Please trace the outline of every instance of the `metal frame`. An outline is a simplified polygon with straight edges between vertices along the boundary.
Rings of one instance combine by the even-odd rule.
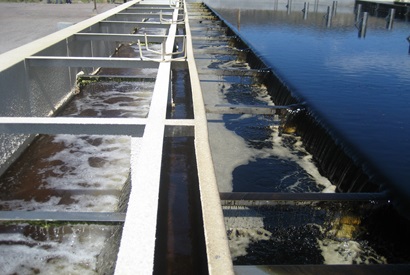
[[[100,223],[104,222],[113,223],[120,223],[124,222],[125,218],[125,213],[113,212],[53,212],[31,211],[0,211],[0,221],[11,221],[15,222],[38,221],[61,222],[91,222]]]
[[[161,57],[157,58],[150,58],[143,55],[142,46],[142,44],[139,39],[137,43],[139,47],[139,51],[140,57],[141,60],[145,60],[158,62],[185,61],[186,59],[186,38],[187,37],[183,36],[183,46],[181,51],[170,52],[166,49],[164,41],[161,45],[161,50],[159,51],[153,50],[148,47],[149,43],[147,34],[145,32],[145,50]],[[178,54],[183,54],[183,56],[181,57],[172,57],[175,55],[180,55]]]
[[[74,35],[74,36],[76,40],[83,41],[95,40],[102,41],[100,40],[110,41],[133,42],[137,42],[139,38],[140,40],[145,38],[145,35],[137,34],[116,34],[94,33],[78,33]],[[149,34],[150,42],[156,43],[160,43],[164,41],[167,37],[166,35],[159,35]],[[175,39],[182,39],[186,36],[182,35],[175,35]]]
[[[233,274],[233,268],[226,236],[221,206],[207,136],[207,120],[190,40],[190,31],[188,23],[180,19],[180,11],[184,9],[184,18],[186,14],[186,8],[182,1],[171,2],[158,0],[146,1],[134,0],[93,18],[67,28],[59,32],[6,55],[1,55],[0,73],[23,63],[27,78],[32,77],[27,71],[45,68],[66,68],[70,78],[75,80],[75,75],[78,71],[70,72],[74,69],[107,67],[114,68],[158,68],[149,114],[147,118],[141,119],[132,118],[128,119],[48,117],[38,116],[20,116],[0,117],[0,133],[56,134],[80,134],[127,135],[131,136],[131,191],[127,213],[99,213],[20,211],[0,212],[0,221],[36,221],[115,222],[124,223],[122,237],[115,270],[115,274],[151,274],[153,268],[160,175],[162,159],[163,136],[195,136],[195,145],[204,221],[204,227],[207,249],[208,263],[210,274]],[[96,33],[94,29],[112,25],[119,26],[167,29],[167,35],[149,35],[150,42],[159,43],[165,39],[160,61],[144,60],[143,56],[136,58],[94,57],[92,51],[90,56],[62,56],[59,51],[52,55],[53,47],[58,44],[68,48],[68,43],[103,41],[117,42],[118,41],[135,42],[145,36],[129,34]],[[171,61],[184,61],[188,62],[192,87],[195,119],[178,120],[166,119],[165,114],[169,96]],[[162,18],[162,11],[172,11],[172,19],[158,23],[106,20],[114,15],[122,12],[126,13],[159,12]],[[176,35],[177,24],[185,24],[187,36]],[[172,50],[176,39],[183,39],[183,49],[176,52]],[[72,87],[60,87],[69,90],[68,94],[58,106],[64,105],[74,92]],[[175,54],[183,54],[183,57],[173,58]],[[47,55],[40,54],[47,51]]]
[[[135,137],[142,137],[145,129],[146,119],[130,118],[87,118],[65,117],[0,117],[0,132],[10,134],[18,133],[19,134],[34,134],[38,133],[45,134],[83,134],[114,135],[127,135]]]
[[[25,59],[27,66],[60,67],[98,67],[121,68],[158,68],[158,63],[143,60],[140,58],[123,58],[101,57],[65,57],[43,56],[32,56]]]

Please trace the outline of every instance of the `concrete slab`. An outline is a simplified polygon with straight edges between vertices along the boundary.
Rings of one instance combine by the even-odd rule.
[[[76,0],[71,4],[47,4],[46,2],[34,3],[0,3],[0,54],[16,48],[57,31],[64,27],[77,23],[116,7],[119,4],[103,3],[97,3],[97,8],[95,11],[93,1],[84,3]]]

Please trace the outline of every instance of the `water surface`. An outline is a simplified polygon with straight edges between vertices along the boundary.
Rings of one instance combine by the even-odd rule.
[[[311,2],[308,17],[304,18],[302,1],[293,0],[291,11],[285,7],[285,1],[262,2],[258,9],[258,3],[247,4],[243,1],[239,1],[235,8],[221,8],[219,1],[214,1],[217,10],[251,46],[257,53],[279,76],[291,88],[292,92],[309,106],[315,114],[337,138],[340,142],[354,149],[355,156],[371,166],[377,172],[380,182],[396,189],[408,198],[410,194],[410,187],[406,184],[410,175],[409,165],[410,161],[410,67],[409,43],[406,39],[410,34],[410,24],[396,19],[392,29],[386,29],[386,18],[370,17],[365,37],[359,35],[353,1],[347,1],[339,4],[337,12],[330,26],[326,22],[325,14],[330,1],[320,1],[320,5],[315,8]],[[277,9],[274,2],[278,2]]]

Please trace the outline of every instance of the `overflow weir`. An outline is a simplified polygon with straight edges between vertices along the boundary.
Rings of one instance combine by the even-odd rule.
[[[408,274],[410,269],[409,236],[410,223],[395,207],[395,197],[373,169],[327,129],[325,124],[255,55],[250,47],[213,11],[203,4],[182,1],[134,0],[87,20],[0,56],[0,91],[4,99],[0,104],[0,227],[1,273],[8,274],[257,274],[345,274]]]

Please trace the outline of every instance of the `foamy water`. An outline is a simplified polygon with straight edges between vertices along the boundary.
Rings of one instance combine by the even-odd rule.
[[[262,159],[273,159],[290,163],[295,167],[288,171],[282,171],[279,182],[294,181],[281,192],[299,192],[306,189],[306,178],[315,183],[319,192],[335,192],[335,186],[325,177],[321,175],[313,160],[313,156],[307,152],[300,138],[294,135],[281,133],[279,128],[281,121],[278,116],[267,116],[239,115],[227,116],[216,114],[207,114],[211,148],[218,185],[220,192],[232,192],[234,183],[233,175],[234,171]],[[204,76],[203,93],[205,102],[209,105],[228,104],[263,105],[274,106],[266,87],[255,83],[248,76],[241,76],[239,72],[237,76],[216,76],[211,74]],[[274,239],[278,237],[265,226],[265,217],[253,209],[245,207],[239,207],[238,211],[232,210],[233,207],[229,207],[229,213],[224,211],[225,221],[231,254],[233,259],[248,255],[250,246],[261,242],[271,242],[274,247]],[[211,55],[203,55],[213,61],[207,64],[201,60],[199,64],[206,73],[209,68],[215,69],[230,70],[249,68],[248,64],[234,60],[229,56],[225,62],[223,58],[215,60]],[[346,261],[336,257],[341,253],[334,251],[338,246],[343,247],[343,242],[334,244],[334,249],[325,250],[323,245],[322,252],[327,254],[326,259],[335,258],[342,264]],[[211,51],[225,48],[212,46],[201,48]],[[264,135],[257,137],[254,133],[260,129]],[[260,177],[264,177],[264,171],[252,172],[261,173]],[[302,178],[298,176],[299,171],[303,172]],[[321,240],[317,239],[317,247]],[[263,169],[273,169],[267,166]],[[273,181],[272,184],[278,184]]]
[[[92,274],[98,274],[96,268],[97,257],[102,249],[107,238],[111,236],[115,228],[114,226],[94,225],[70,225],[59,227],[45,227],[25,225],[20,225],[15,228],[16,233],[4,233],[0,234],[0,260],[1,258],[0,271],[1,274]]]
[[[237,206],[239,207],[224,207],[225,212],[224,217],[225,224],[227,231],[231,255],[234,260],[238,257],[247,255],[247,250],[250,244],[256,242],[263,240],[267,240],[271,237],[272,233],[264,229],[263,216],[259,213],[251,209],[252,208]]]
[[[377,254],[370,246],[363,244],[354,240],[340,240],[324,239],[322,240],[318,240],[319,245],[322,251],[322,255],[324,258],[324,264],[387,264],[386,258],[382,256]]]
[[[246,165],[258,159],[276,158],[282,160],[294,163],[307,174],[310,179],[315,182],[321,192],[334,192],[336,187],[325,177],[321,175],[317,167],[313,161],[313,156],[306,151],[300,138],[294,135],[280,133],[279,128],[280,121],[278,117],[268,116],[270,117],[260,116],[256,117],[261,121],[261,127],[266,127],[262,125],[269,125],[271,134],[264,140],[255,141],[271,145],[260,148],[250,145],[244,138],[232,131],[226,129],[224,125],[217,121],[223,121],[223,115],[208,115],[211,145],[215,162],[215,169],[217,173],[218,184],[221,192],[231,192],[233,188],[233,179],[232,174],[235,169],[242,165]],[[251,89],[253,98],[259,104],[273,106],[276,105],[271,99],[266,88],[262,85],[252,85]],[[210,99],[206,104],[228,104],[227,93],[234,88],[229,83],[225,82],[219,91],[218,96],[205,96]],[[299,181],[297,178],[292,185],[282,192],[298,192],[295,190],[305,190],[304,181]],[[239,116],[235,119],[230,119],[228,123],[235,123],[236,127],[246,127],[241,125],[242,121],[246,124],[246,120],[254,117],[248,114]],[[281,181],[285,181],[289,178],[295,176],[296,171],[291,171],[292,174],[283,174]],[[230,96],[230,100],[239,101],[247,99],[241,99],[241,91],[238,91],[238,95]]]
[[[55,189],[84,189],[88,188],[97,189],[113,189],[120,190],[128,176],[130,164],[130,137],[106,136],[88,136],[56,135],[53,142],[64,144],[64,149],[50,157],[47,161],[58,164],[45,168],[40,172],[49,174],[52,170],[53,177],[44,178],[43,187]]]
[[[42,198],[4,200],[0,202],[3,209],[29,211],[113,212],[118,211],[119,196],[130,172],[131,137],[111,135],[68,135],[64,134],[45,139],[48,153],[41,154],[40,167],[28,166],[41,180],[37,191],[48,196],[38,195]],[[97,270],[97,258],[107,241],[119,227],[107,225],[80,225],[48,226],[46,222],[43,226],[19,225],[0,225],[0,274],[99,274]],[[65,116],[126,117],[147,117],[154,83],[148,80],[147,82],[104,82],[92,83],[67,106]],[[134,137],[133,144],[137,145],[142,140]]]
[[[271,117],[260,116],[261,126],[268,124],[270,133],[264,140],[259,140],[265,145],[260,147],[253,146],[238,134],[225,128],[222,115],[213,115],[208,115],[212,147],[216,162],[215,167],[217,174],[219,189],[223,192],[231,192],[234,184],[232,174],[235,169],[242,165],[246,165],[258,159],[275,158],[294,163],[307,174],[310,179],[314,181],[322,192],[335,192],[335,186],[325,177],[321,175],[313,160],[313,156],[305,149],[300,137],[292,134],[281,133],[279,128],[280,124],[279,116]],[[225,216],[225,223],[227,230],[231,254],[234,260],[239,257],[248,255],[249,246],[261,242],[270,242],[275,245],[273,240],[278,236],[266,229],[263,216],[251,209],[244,207],[235,215]],[[385,259],[381,256],[377,255],[371,247],[352,239],[342,239],[315,237],[311,236],[316,239],[317,245],[324,260],[324,264],[385,263]],[[218,96],[208,94],[205,98],[209,98],[208,104],[229,104],[226,93],[234,87],[225,82],[220,87]],[[252,86],[253,98],[260,104],[272,106],[276,105],[271,100],[266,88],[262,86]],[[297,179],[282,192],[298,192],[305,183],[303,179]],[[252,115],[241,115],[229,121],[239,125],[252,117]],[[290,177],[294,176],[295,171],[290,171],[291,174],[283,173],[281,181],[285,181]],[[238,94],[238,98],[234,96],[233,101],[238,100],[242,95]],[[230,60],[229,65],[234,64]]]
[[[131,140],[130,136],[98,135],[61,135],[54,135],[49,146],[55,147],[54,151],[41,161],[48,164],[40,168],[32,167],[41,178],[40,190],[54,190],[67,193],[67,198],[51,195],[45,200],[38,201],[34,199],[26,200],[12,200],[2,201],[1,205],[6,209],[14,210],[69,211],[80,211],[109,212],[117,210],[118,196],[130,173],[130,156]],[[154,85],[153,81],[123,82],[109,82],[101,81],[88,84],[81,94],[77,95],[62,114],[66,116],[125,117],[146,117],[148,113]],[[139,142],[138,137],[135,142]]]
[[[275,209],[275,205],[268,209],[264,208],[240,206],[224,206],[225,223],[231,255],[234,261],[239,257],[250,255],[254,259],[259,257],[266,265],[270,258],[277,264],[286,264],[290,262],[278,262],[273,257],[280,252],[279,248],[299,246],[300,253],[309,253],[305,258],[310,260],[322,258],[323,264],[388,264],[387,259],[382,255],[378,254],[368,241],[362,240],[359,236],[365,234],[360,225],[360,219],[346,216],[344,220],[337,215],[329,220],[316,223],[310,218],[316,215],[316,219],[326,217],[319,208],[312,208],[309,214],[304,213],[309,209],[297,210],[296,206],[287,208],[283,205],[280,209]],[[293,259],[287,259],[285,255],[280,261],[293,261]],[[267,247],[273,248],[265,251]],[[309,247],[314,248],[310,252]]]

